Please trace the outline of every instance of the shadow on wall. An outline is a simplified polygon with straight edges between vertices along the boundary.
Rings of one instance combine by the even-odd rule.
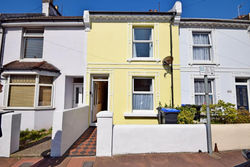
[[[52,137],[51,150],[51,155],[54,156],[61,156],[61,152],[62,138],[62,131],[57,131],[54,137]]]

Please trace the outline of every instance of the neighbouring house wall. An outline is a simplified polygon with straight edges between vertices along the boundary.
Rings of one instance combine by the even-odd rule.
[[[195,104],[194,95],[194,78],[201,78],[204,76],[199,74],[199,67],[201,64],[197,65],[193,64],[192,57],[193,59],[192,48],[193,40],[192,35],[192,31],[200,32],[205,31],[211,32],[212,54],[214,60],[210,66],[214,67],[215,71],[215,75],[210,77],[215,80],[214,87],[215,97],[215,101],[218,101],[219,99],[236,104],[236,98],[235,77],[241,77],[250,78],[250,57],[249,59],[250,47],[249,48],[250,41],[249,34],[246,29],[236,28],[214,28],[198,27],[200,28],[184,27],[180,26],[180,52],[181,74],[181,104]],[[208,63],[203,65],[209,65]]]
[[[21,114],[7,113],[9,114],[3,114],[1,119],[1,126],[0,124],[2,131],[2,137],[0,137],[0,157],[9,157],[11,153],[12,153],[18,150],[19,148],[20,127],[21,121]]]
[[[52,137],[51,156],[54,157],[62,156],[70,147],[82,134],[89,126],[88,117],[89,119],[89,106],[83,106],[85,107],[80,107],[66,110],[62,111],[58,111],[54,112],[53,128],[52,135]]]
[[[206,128],[204,124],[198,125],[115,125],[113,129],[113,155],[120,154],[147,153],[154,153],[175,152],[199,152],[200,149],[203,153],[207,151],[206,135]]]
[[[86,70],[86,53],[87,39],[86,34],[83,27],[45,27],[44,32],[43,55],[42,61],[43,60],[54,65],[60,70],[61,74],[56,78],[54,82],[53,105],[54,110],[46,111],[47,110],[39,111],[35,110],[31,111],[19,110],[14,110],[17,112],[22,114],[21,129],[25,129],[27,128],[31,129],[48,128],[52,126],[53,115],[52,111],[62,111],[66,108],[71,108],[70,104],[66,104],[68,101],[68,97],[72,96],[73,92],[73,87],[71,90],[67,89],[65,85],[66,81],[66,76],[73,76],[84,77]],[[3,64],[6,64],[12,61],[19,60],[21,56],[22,40],[22,28],[6,28],[5,41],[3,51]],[[0,107],[4,107],[4,91],[0,95]]]
[[[233,150],[246,149],[250,149],[250,124],[227,124],[223,125],[219,124],[217,125],[212,125],[211,129],[212,131],[212,138],[213,148],[215,145],[216,142],[219,151]]]
[[[87,80],[90,81],[92,74],[109,74],[108,101],[108,111],[114,112],[114,124],[158,124],[156,117],[157,113],[156,109],[161,101],[162,105],[171,103],[171,77],[162,66],[162,61],[165,57],[170,56],[170,29],[169,23],[129,23],[125,22],[107,23],[100,23],[92,22],[90,32],[88,32],[88,46],[87,55],[88,53],[87,61],[88,63]],[[135,77],[154,77],[154,102],[153,111],[151,111],[152,117],[145,119],[142,114],[140,118],[136,117],[132,118],[125,117],[126,112],[133,115],[132,106],[132,97],[133,93],[132,78]],[[130,61],[132,58],[132,28],[134,25],[147,26],[153,26],[154,56],[154,61]],[[180,80],[179,57],[179,49],[178,26],[173,26],[173,46],[174,68],[174,93],[175,105],[180,105]],[[87,82],[85,94],[87,104],[90,104],[90,96],[91,86],[89,82]]]

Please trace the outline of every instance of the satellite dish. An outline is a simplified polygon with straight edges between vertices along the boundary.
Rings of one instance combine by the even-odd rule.
[[[164,66],[165,65],[169,65],[173,63],[173,57],[169,56],[168,56],[164,58],[162,62]]]

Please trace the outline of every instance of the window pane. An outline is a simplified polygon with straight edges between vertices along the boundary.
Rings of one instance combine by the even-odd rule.
[[[205,85],[204,80],[195,80],[194,84],[195,88],[195,93],[205,93]],[[212,93],[212,84],[210,79],[208,82],[209,89],[209,93]]]
[[[40,86],[39,93],[39,104],[37,105],[42,106],[51,106],[51,99],[52,87],[46,86]]]
[[[210,53],[210,48],[208,47],[193,47],[193,59],[196,60],[211,60]]]
[[[134,79],[134,91],[152,91],[152,79]]]
[[[37,76],[33,75],[11,75],[10,82],[11,83],[35,83],[35,77]]]
[[[44,84],[52,84],[53,82],[53,77],[47,76],[40,76],[39,81],[39,83]]]
[[[25,38],[25,53],[24,58],[42,58],[43,50],[43,38]]]
[[[201,105],[205,104],[205,95],[195,95],[195,104],[197,105]],[[209,95],[209,104],[213,104],[213,96],[211,95]]]
[[[153,48],[152,43],[133,43],[133,57],[152,57],[153,53]]]
[[[209,34],[205,33],[194,33],[193,36],[193,40],[194,44],[206,44],[206,45],[210,44],[209,38]]]
[[[34,105],[34,96],[35,86],[31,86],[15,85],[16,86],[12,85],[9,89],[9,93],[8,106],[11,107],[33,107]]]
[[[134,28],[134,40],[151,40],[152,38],[152,29],[150,28]]]
[[[133,110],[153,110],[153,95],[151,94],[133,94]]]

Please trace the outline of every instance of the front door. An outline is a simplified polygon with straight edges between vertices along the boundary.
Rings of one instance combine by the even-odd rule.
[[[78,107],[83,104],[83,85],[81,84],[74,84],[73,89],[74,94],[73,95],[73,107]]]
[[[249,109],[248,98],[248,93],[247,86],[245,85],[236,85],[237,102],[237,107],[238,109],[243,107],[248,110]]]
[[[93,78],[92,76],[92,81],[91,98],[91,123],[96,123],[97,120],[96,115],[98,112],[103,111],[107,111],[108,109],[108,77],[106,76],[94,76]]]

